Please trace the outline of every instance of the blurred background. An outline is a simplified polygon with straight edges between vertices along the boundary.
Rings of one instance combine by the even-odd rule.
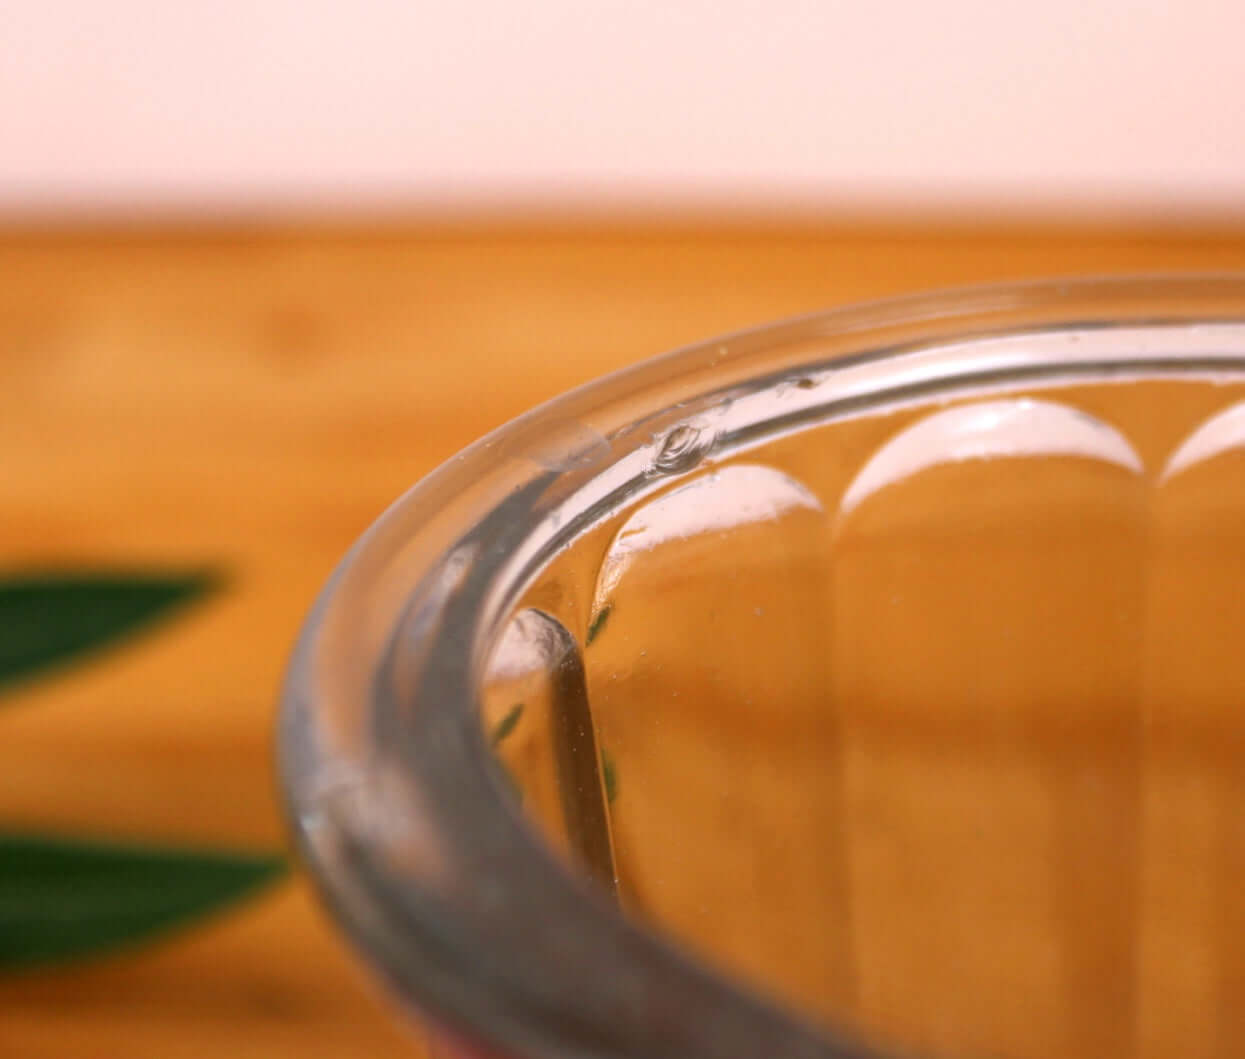
[[[862,210],[906,218],[944,209],[979,218],[1023,211],[1088,219],[1218,220],[1241,213],[1245,141],[1238,42],[1245,15],[1227,0],[1074,2],[998,3],[980,0],[864,5],[822,0],[692,0],[666,5],[548,0],[525,6],[485,0],[466,7],[377,1],[349,9],[331,0],[226,0],[171,6],[150,0],[14,2],[3,13],[4,64],[0,71],[0,204],[11,217],[362,214],[416,211],[470,217],[478,213],[721,215],[842,217]]]
[[[525,6],[265,0],[202,2],[10,0],[0,10],[0,617],[14,643],[38,611],[42,641],[0,657],[21,678],[0,688],[0,943],[0,1054],[19,1056],[419,1056],[421,1048],[362,980],[282,854],[283,834],[271,770],[272,713],[282,666],[301,617],[339,555],[393,497],[473,438],[567,387],[673,346],[771,318],[924,287],[1042,276],[1245,266],[1245,8],[1219,0],[1020,4],[964,0],[880,4],[538,0]],[[185,900],[159,909],[124,881],[137,864]],[[57,935],[56,952],[16,941],[23,923],[35,938]],[[85,609],[100,617],[90,634],[64,631]],[[220,883],[195,888],[209,862]]]

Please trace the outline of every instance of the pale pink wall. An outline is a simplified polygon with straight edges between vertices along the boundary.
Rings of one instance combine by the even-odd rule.
[[[1030,0],[906,0],[900,3],[824,0],[305,0],[0,0],[0,211],[118,207],[385,207],[741,205],[821,210],[864,205],[1071,206],[1082,210],[1245,213],[1245,7],[1239,0]]]

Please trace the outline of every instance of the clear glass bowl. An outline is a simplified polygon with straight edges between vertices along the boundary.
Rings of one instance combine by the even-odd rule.
[[[708,342],[607,378],[537,409],[472,446],[398,500],[347,555],[310,615],[289,669],[280,728],[281,771],[297,843],[335,917],[405,1007],[498,1054],[559,1059],[837,1059],[870,1055],[1012,1059],[1239,1056],[1245,1047],[1245,650],[1245,282],[1197,277],[1034,284],[914,297],[823,314]]]

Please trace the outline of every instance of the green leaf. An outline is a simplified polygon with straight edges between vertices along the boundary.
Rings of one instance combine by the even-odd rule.
[[[89,956],[134,943],[222,908],[282,874],[285,867],[282,857],[162,848],[0,832],[0,970],[7,971]]]
[[[602,632],[612,613],[613,605],[608,602],[600,609],[592,620],[587,630],[585,641],[585,646],[590,646]]]
[[[612,757],[606,750],[601,751],[602,777],[607,799],[607,803],[612,805],[618,794],[618,785],[617,770]]]
[[[511,734],[517,725],[522,715],[524,708],[524,703],[517,703],[511,708],[495,727],[491,737],[492,744],[496,746]]]
[[[143,573],[31,573],[0,574],[0,690],[90,652],[114,643],[169,615],[173,610],[192,601],[217,584],[218,578],[206,572],[166,575]]]

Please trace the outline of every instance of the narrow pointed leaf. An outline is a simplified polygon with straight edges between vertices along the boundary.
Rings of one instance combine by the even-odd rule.
[[[612,613],[612,604],[606,603],[597,613],[588,627],[585,639],[585,646],[591,645],[603,631]]]
[[[497,724],[491,736],[491,741],[494,746],[498,745],[512,733],[521,718],[524,708],[524,703],[516,703]]]
[[[0,971],[13,971],[37,965],[83,958],[133,944],[205,916],[243,898],[285,871],[282,857],[184,849],[172,849],[0,832]]]
[[[173,610],[194,600],[217,583],[215,576],[203,572],[167,575],[136,573],[70,573],[17,573],[0,576],[0,692],[17,682],[116,642],[170,614]]]
[[[601,755],[602,775],[608,805],[612,805],[618,794],[618,785],[617,770],[612,757],[609,753],[603,750]]]

